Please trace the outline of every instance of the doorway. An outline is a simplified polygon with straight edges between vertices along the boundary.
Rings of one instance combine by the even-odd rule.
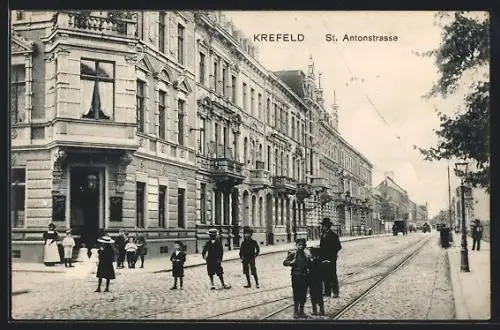
[[[96,243],[100,231],[103,208],[101,203],[103,188],[103,183],[104,179],[102,170],[86,167],[72,167],[70,176],[71,180],[70,185],[71,189],[70,193],[71,227],[75,235],[80,235],[80,243],[84,243],[90,250]]]

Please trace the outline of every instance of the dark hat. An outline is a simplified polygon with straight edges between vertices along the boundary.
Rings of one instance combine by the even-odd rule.
[[[103,236],[103,237],[98,239],[97,241],[101,243],[107,244],[111,244],[114,243],[114,240],[110,238],[112,237],[107,236]]]
[[[212,229],[209,229],[207,233],[211,236],[215,236],[218,235],[218,230],[214,228],[210,228]]]
[[[184,244],[180,241],[175,241],[174,244],[177,244],[182,247],[183,245]]]
[[[248,226],[244,226],[243,229],[243,233],[248,233],[252,234],[253,233],[253,229]]]
[[[300,243],[304,243],[302,244],[306,245],[306,239],[304,238],[297,238],[295,241],[296,244]]]
[[[475,219],[474,222],[479,223],[480,223],[480,220],[479,219]]]
[[[48,227],[51,228],[56,228],[56,225],[53,223],[49,223]]]
[[[326,217],[322,219],[321,224],[322,225],[326,225],[331,226],[332,224],[331,220],[329,219],[331,218]]]

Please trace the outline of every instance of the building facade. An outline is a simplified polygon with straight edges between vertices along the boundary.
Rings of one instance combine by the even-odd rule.
[[[131,233],[143,233],[148,241],[150,255],[169,253],[175,240],[183,240],[190,252],[199,252],[207,238],[206,230],[214,225],[219,229],[226,249],[238,248],[243,225],[253,226],[255,239],[262,245],[285,243],[299,237],[315,238],[319,233],[319,217],[330,216],[344,233],[351,234],[371,219],[370,204],[371,164],[341,137],[337,130],[337,107],[331,115],[324,109],[320,86],[316,87],[313,68],[303,80],[308,94],[301,94],[277,73],[266,70],[258,61],[258,49],[220,12],[156,11],[128,12],[79,11],[75,12],[12,12],[11,101],[11,202],[12,248],[15,259],[37,261],[42,259],[42,235],[49,223],[54,221],[59,231],[71,227],[78,243],[93,244],[103,230],[113,236],[122,228]]]

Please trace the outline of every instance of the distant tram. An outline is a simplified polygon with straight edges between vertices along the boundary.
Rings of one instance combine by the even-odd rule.
[[[397,236],[400,231],[403,235],[407,235],[408,231],[407,221],[406,223],[406,221],[396,220],[398,221],[394,221],[394,224],[392,228],[394,237],[395,236]]]

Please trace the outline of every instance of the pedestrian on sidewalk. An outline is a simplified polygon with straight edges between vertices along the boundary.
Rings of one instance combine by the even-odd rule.
[[[446,224],[442,224],[440,227],[440,239],[441,247],[446,249],[450,247],[450,231],[449,226],[448,228]]]
[[[97,267],[99,262],[99,246],[98,244],[94,244],[93,248],[91,250],[91,254],[89,260],[89,261],[91,265],[92,273],[96,268],[94,267]]]
[[[309,289],[313,313],[313,315],[317,315],[318,312],[317,309],[319,306],[319,315],[325,315],[323,295],[323,276],[321,254],[320,248],[314,247],[310,248],[312,262],[311,260],[309,283]]]
[[[63,240],[62,244],[64,248],[64,255],[65,267],[74,267],[72,264],[72,259],[73,249],[75,245],[75,242],[71,234],[71,229],[66,230],[66,236]]]
[[[128,238],[129,240],[127,244],[125,246],[126,256],[127,258],[128,268],[131,269],[135,268],[137,248],[138,250],[138,248],[134,241],[135,239],[131,234]]]
[[[123,229],[119,229],[119,234],[115,239],[115,245],[117,252],[118,256],[117,261],[117,268],[119,269],[124,268],[125,254],[126,256],[125,246],[128,240],[128,238],[126,234]]]
[[[338,235],[331,230],[332,223],[329,217],[322,218],[321,227],[322,233],[320,241],[320,256],[323,267],[324,296],[331,296],[333,293],[333,298],[338,298],[339,294],[339,286],[337,274],[337,264],[338,254],[341,249],[341,243]]]
[[[206,260],[207,270],[208,275],[210,279],[211,285],[211,290],[215,290],[214,280],[213,277],[215,273],[219,277],[221,284],[224,289],[229,289],[232,287],[224,282],[222,262],[223,254],[223,248],[221,240],[218,236],[218,230],[213,228],[208,231],[209,239],[204,246],[202,252],[202,257]]]
[[[115,256],[115,252],[113,246],[114,241],[108,236],[104,236],[97,241],[102,244],[98,251],[99,255],[99,261],[97,269],[98,286],[95,292],[101,292],[102,278],[106,279],[106,286],[104,292],[109,292],[109,288],[110,280],[115,279],[115,273],[113,263]]]
[[[53,222],[48,225],[48,230],[43,235],[43,239],[45,240],[44,245],[44,264],[47,266],[53,266],[57,263],[61,263],[61,258],[59,252],[57,244],[58,238],[58,234],[56,230],[55,231],[56,226]]]
[[[180,241],[176,241],[174,244],[174,251],[172,254],[170,259],[172,263],[172,274],[174,278],[174,284],[171,288],[171,290],[177,289],[177,279],[179,279],[180,290],[184,289],[183,288],[184,266],[186,259],[186,254],[184,250],[184,244]]]
[[[136,243],[137,247],[136,258],[137,261],[137,257],[140,258],[141,262],[141,264],[140,268],[144,268],[144,262],[145,256],[147,253],[147,243],[143,233],[139,233],[137,237]]]
[[[482,237],[483,231],[483,227],[481,224],[479,219],[475,219],[474,224],[472,228],[472,235],[473,241],[472,250],[476,250],[475,249],[477,245],[477,251],[481,250],[480,249],[480,244]]]
[[[291,266],[291,277],[294,305],[294,318],[305,317],[304,307],[306,300],[309,278],[309,274],[311,262],[310,253],[305,250],[306,246],[306,239],[302,238],[298,238],[296,241],[296,251],[289,251],[289,252],[286,258],[283,262],[283,266]]]
[[[244,239],[240,247],[239,255],[242,263],[243,269],[243,274],[245,274],[247,280],[247,284],[244,288],[251,288],[250,271],[253,276],[255,281],[256,288],[259,288],[259,284],[255,261],[256,257],[260,254],[260,249],[257,242],[252,238],[253,230],[248,226],[243,227]]]

